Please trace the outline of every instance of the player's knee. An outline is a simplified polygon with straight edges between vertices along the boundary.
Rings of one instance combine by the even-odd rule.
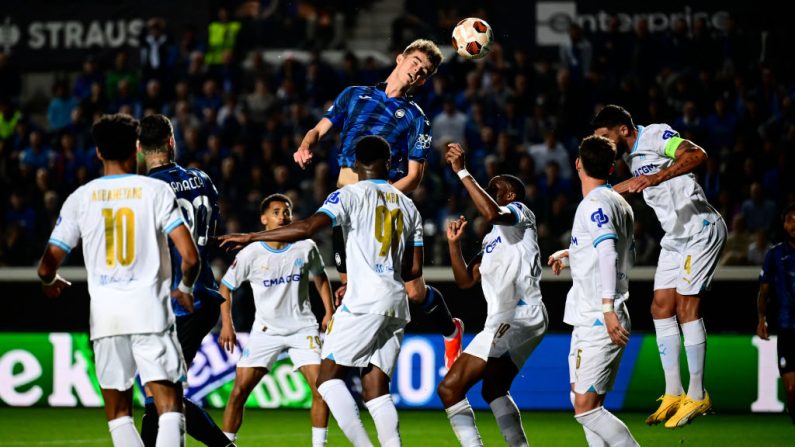
[[[494,400],[500,397],[504,396],[508,394],[508,390],[503,385],[494,383],[493,381],[484,381],[481,391],[481,395],[485,402],[490,403]]]
[[[445,379],[439,385],[437,389],[437,393],[446,408],[456,403],[462,399],[457,399],[459,393],[458,392],[457,388],[453,382]]]

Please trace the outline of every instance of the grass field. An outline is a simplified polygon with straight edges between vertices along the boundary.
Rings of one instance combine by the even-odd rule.
[[[646,427],[643,422],[646,414],[632,413],[619,413],[620,417],[627,423],[639,443],[644,446],[667,446],[680,445],[734,447],[741,446],[795,446],[795,429],[786,415],[763,415],[731,414],[709,415],[682,429],[670,431],[660,427]],[[0,408],[0,447],[13,446],[109,446],[110,442],[103,411],[99,409],[22,409]],[[237,443],[242,447],[307,446],[311,444],[308,415],[306,411],[272,410],[248,410]],[[529,412],[523,414],[523,421],[531,446],[569,446],[586,445],[580,427],[569,413],[557,412]],[[456,446],[456,442],[443,411],[400,411],[401,433],[405,446]],[[477,420],[485,445],[505,445],[492,415],[479,411]],[[328,446],[343,446],[348,444],[340,430],[332,420]],[[365,412],[361,413],[373,441],[377,441],[371,419]],[[221,421],[221,411],[210,411],[216,421]],[[197,442],[189,439],[187,446],[200,446]],[[135,422],[140,423],[139,414]]]

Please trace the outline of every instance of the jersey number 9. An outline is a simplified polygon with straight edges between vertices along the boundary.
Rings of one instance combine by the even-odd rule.
[[[386,206],[377,206],[375,212],[375,238],[381,245],[379,252],[379,256],[387,256],[390,249],[395,250],[399,243],[401,233],[402,234],[404,226],[402,216],[402,212],[398,207],[390,211]]]

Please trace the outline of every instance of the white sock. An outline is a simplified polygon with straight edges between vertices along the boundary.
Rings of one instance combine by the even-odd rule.
[[[352,396],[342,380],[338,379],[333,379],[324,382],[318,387],[318,391],[326,402],[332,414],[343,432],[352,444],[357,447],[362,446],[373,447],[360,419],[358,408]]]
[[[512,447],[527,447],[528,443],[522,426],[521,415],[515,403],[509,394],[495,399],[489,404],[499,427],[507,444]]]
[[[139,434],[136,430],[132,417],[128,416],[125,416],[108,421],[108,425],[114,447],[143,447],[144,445]]]
[[[684,337],[684,343],[690,376],[690,380],[688,390],[688,396],[693,400],[704,400],[703,375],[704,371],[706,344],[706,330],[702,319],[698,319],[681,325],[682,332]]]
[[[236,433],[224,432],[224,434],[230,441],[235,442],[237,439],[237,435]]]
[[[156,441],[156,447],[174,447],[178,446],[185,447],[185,417],[183,413],[179,412],[166,412],[159,416],[158,433]]]
[[[599,435],[583,425],[582,427],[585,434],[586,440],[589,447],[609,447],[605,442]],[[575,393],[572,391],[570,391],[570,399],[573,409],[575,405]]]
[[[595,445],[608,445],[612,447],[630,447],[639,446],[624,423],[603,407],[599,407],[592,410],[575,416],[575,419],[584,427],[589,429],[601,438],[604,443]]]
[[[656,333],[656,339],[662,365],[665,377],[665,394],[676,396],[680,395],[684,392],[681,380],[679,358],[680,360],[681,341],[678,323],[675,315],[673,317],[653,320]]]
[[[483,447],[482,441],[475,423],[475,415],[467,399],[465,399],[451,406],[445,410],[452,427],[462,447]]]
[[[312,447],[324,447],[327,442],[327,435],[328,431],[327,427],[312,427]]]
[[[382,447],[397,447],[401,446],[401,441],[399,431],[399,425],[398,414],[392,399],[391,394],[385,394],[366,402],[365,404],[375,423],[379,441]]]

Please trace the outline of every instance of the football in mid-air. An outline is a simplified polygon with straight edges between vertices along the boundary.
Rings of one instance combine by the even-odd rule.
[[[484,20],[477,18],[467,18],[460,21],[453,30],[452,37],[452,45],[459,55],[468,59],[478,59],[487,55],[493,42],[493,31],[489,24]]]

